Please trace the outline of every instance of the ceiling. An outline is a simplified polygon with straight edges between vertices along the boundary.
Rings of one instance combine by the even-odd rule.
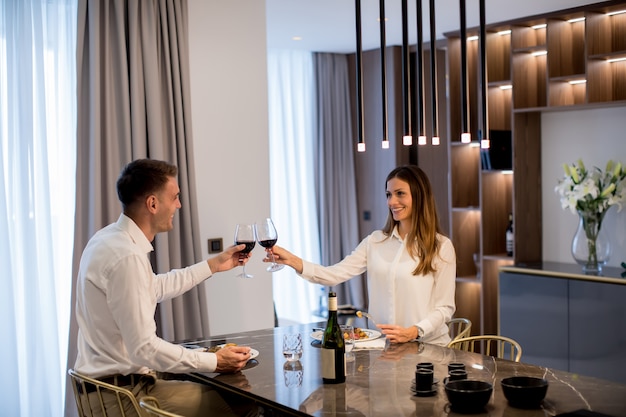
[[[266,0],[267,40],[269,49],[296,49],[320,52],[351,53],[356,50],[355,21],[355,0]],[[494,23],[546,13],[599,2],[586,0],[485,0],[485,14],[487,24]],[[377,49],[380,45],[379,14],[379,2],[375,0],[361,0],[362,40],[363,50]],[[438,39],[443,39],[443,33],[458,30],[460,26],[459,9],[459,0],[436,0],[435,12],[436,16],[435,26]],[[385,0],[386,45],[402,45],[401,19],[401,0]],[[479,26],[479,0],[466,0],[467,28]],[[416,1],[409,0],[408,10],[409,22],[409,42],[414,45],[417,36],[416,21]],[[429,1],[423,0],[423,34],[425,42],[430,39],[429,12]],[[302,37],[298,42],[291,39],[295,36]]]

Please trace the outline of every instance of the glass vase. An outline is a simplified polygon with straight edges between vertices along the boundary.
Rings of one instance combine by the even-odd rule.
[[[584,274],[600,275],[604,264],[610,259],[610,242],[608,236],[602,227],[602,222],[606,211],[602,213],[579,211],[579,224],[573,239],[571,249],[573,257],[578,264],[582,265]]]

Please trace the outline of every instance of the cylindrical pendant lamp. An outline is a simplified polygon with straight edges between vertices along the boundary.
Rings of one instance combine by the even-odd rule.
[[[471,143],[471,134],[469,128],[468,94],[467,69],[467,40],[466,17],[466,0],[460,0],[460,44],[461,66],[461,118],[461,143]]]
[[[438,128],[437,89],[437,75],[436,52],[436,30],[435,7],[435,0],[430,0],[429,4],[430,20],[430,52],[431,82],[432,116],[432,145],[439,145],[440,143]]]
[[[361,0],[355,0],[356,24],[356,92],[357,132],[358,141],[357,146],[357,152],[365,152],[364,129],[363,112],[364,114],[363,85],[362,44],[361,13]]]
[[[386,41],[385,18],[385,0],[379,0],[379,9],[380,31],[381,64],[381,75],[382,97],[382,148],[388,150],[389,146],[387,120],[388,120],[387,113],[387,96],[386,73]]]
[[[482,124],[481,128],[482,132],[481,139],[481,148],[486,149],[490,147],[489,135],[488,112],[487,91],[488,87],[487,82],[487,72],[486,49],[486,30],[485,7],[485,0],[479,0],[480,10],[479,12],[480,16],[480,37],[479,35],[480,43],[480,59],[481,81],[481,97],[482,119]]]
[[[402,0],[402,68],[403,82],[402,86],[403,104],[403,144],[407,146],[412,145],[411,118],[411,96],[410,73],[410,58],[408,32],[408,0]]]
[[[417,41],[416,50],[416,68],[415,72],[416,80],[416,90],[415,97],[417,121],[417,125],[415,131],[418,136],[418,145],[426,145],[426,141],[424,117],[424,64],[423,45],[424,41],[423,36],[423,23],[422,0],[416,0]]]

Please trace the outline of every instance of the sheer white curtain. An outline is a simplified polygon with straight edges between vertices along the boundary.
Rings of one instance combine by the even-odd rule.
[[[0,375],[0,414],[10,416],[62,416],[64,411],[65,376],[69,317],[73,235],[75,136],[76,0],[0,0],[0,264],[2,268],[2,289],[0,293],[0,360],[2,364]]]
[[[268,67],[270,162],[271,214],[279,233],[278,244],[307,260],[320,262],[320,250],[314,179],[315,113],[315,96],[314,63],[312,53],[303,51],[282,51],[274,50],[268,52]],[[274,274],[274,297],[278,318],[303,323],[314,321],[311,313],[319,307],[320,286],[309,283],[297,276],[291,268],[286,268]]]

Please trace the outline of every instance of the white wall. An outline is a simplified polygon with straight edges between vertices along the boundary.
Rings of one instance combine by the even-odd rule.
[[[609,158],[626,164],[626,106],[609,108],[581,110],[562,112],[545,112],[542,116],[542,182],[543,238],[543,260],[548,261],[574,263],[570,250],[571,242],[578,223],[578,216],[561,208],[558,194],[554,192],[557,180],[563,176],[562,163],[575,163],[580,157],[587,167],[599,166],[603,170]],[[610,232],[612,251],[611,258],[607,265],[618,266],[626,260],[626,206],[618,214],[617,207],[613,207],[607,214],[602,227]]]
[[[235,225],[239,222],[251,222],[270,215],[268,136],[268,125],[265,2],[256,0],[189,0],[189,26],[192,117],[198,202],[200,217],[200,232],[204,253],[208,256],[207,239],[222,236],[225,246],[233,243]],[[261,261],[265,254],[257,244],[247,268],[255,276],[250,280],[235,277],[240,268],[213,276],[206,283],[211,334],[214,335],[273,327],[272,282]]]

